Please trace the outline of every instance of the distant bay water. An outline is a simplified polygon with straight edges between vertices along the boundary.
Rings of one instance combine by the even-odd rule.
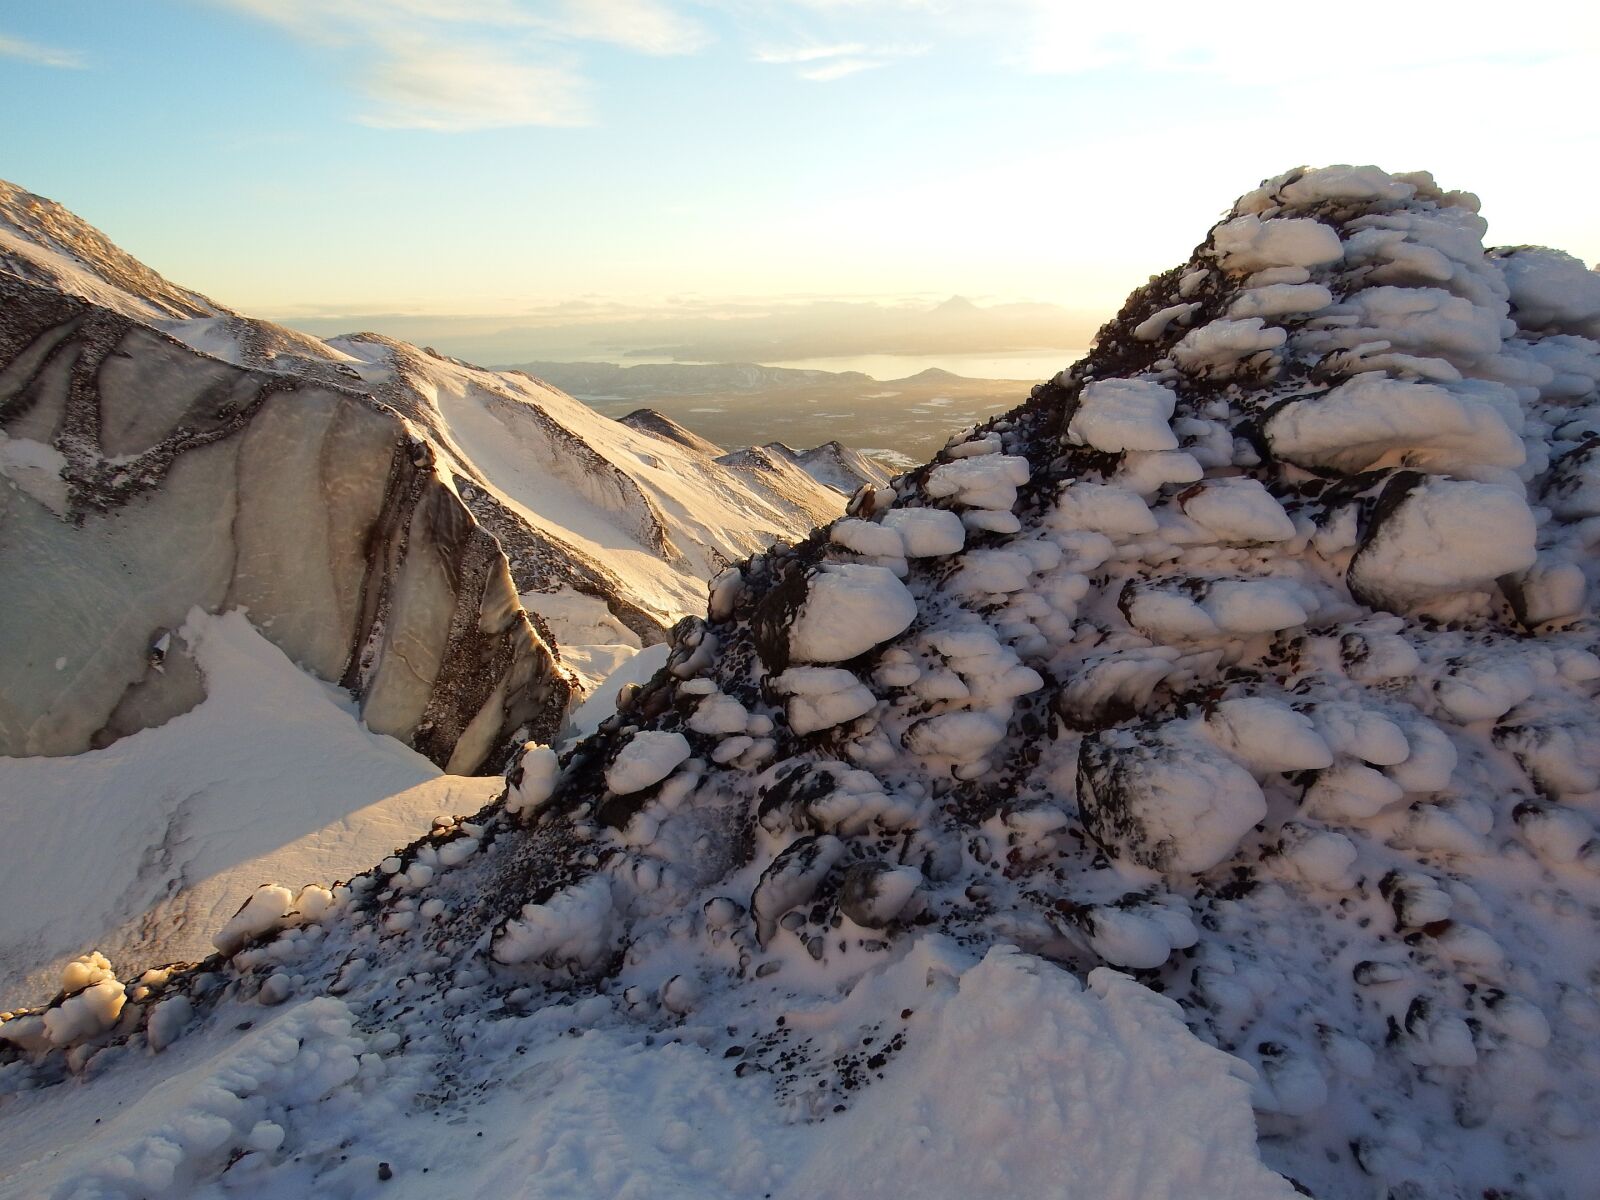
[[[928,369],[940,369],[966,378],[1039,382],[1050,378],[1083,356],[1086,350],[1060,350],[997,355],[962,354],[939,356],[908,356],[885,354],[766,362],[767,366],[840,372],[859,372],[880,380],[908,378]]]

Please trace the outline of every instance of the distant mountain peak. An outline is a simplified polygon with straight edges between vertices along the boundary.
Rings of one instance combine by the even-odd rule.
[[[885,382],[904,382],[917,381],[921,382],[962,380],[963,377],[947,370],[935,367],[929,367],[913,375]]]

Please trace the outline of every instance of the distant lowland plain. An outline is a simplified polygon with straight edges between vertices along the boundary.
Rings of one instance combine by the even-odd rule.
[[[376,315],[289,318],[286,322],[318,336],[362,326],[433,347],[443,353],[533,375],[613,418],[650,407],[726,450],[779,441],[800,450],[836,440],[897,470],[928,460],[953,433],[1022,403],[1033,384],[1052,377],[1081,355],[1094,328],[1072,311],[1048,303],[979,303],[953,296],[938,303],[817,300],[739,303],[679,300],[668,309],[575,303],[515,318]]]

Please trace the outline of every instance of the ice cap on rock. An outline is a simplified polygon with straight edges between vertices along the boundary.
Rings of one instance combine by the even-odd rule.
[[[1218,226],[1213,233],[1213,243],[1219,262],[1229,273],[1248,274],[1272,267],[1315,267],[1337,262],[1343,257],[1343,247],[1336,229],[1310,218],[1281,218],[1264,220],[1254,215],[1243,215]]]
[[[1085,386],[1080,396],[1077,409],[1068,423],[1068,437],[1074,442],[1107,452],[1176,450],[1179,443],[1170,426],[1176,401],[1174,393],[1160,383],[1143,379],[1096,380]]]
[[[1367,535],[1351,563],[1348,578],[1352,594],[1375,607],[1402,610],[1437,596],[1487,587],[1501,576],[1528,569],[1536,560],[1536,521],[1521,487],[1425,477],[1415,472],[1400,472],[1386,484]]]
[[[808,579],[804,599],[788,631],[789,652],[794,661],[804,663],[832,663],[850,660],[905,631],[917,617],[917,603],[905,586],[889,569],[861,564],[826,564]],[[983,463],[994,459],[971,459],[962,462]]]
[[[687,739],[681,733],[646,730],[634,734],[624,745],[605,772],[607,789],[618,795],[626,795],[641,791],[663,780],[692,755]]]

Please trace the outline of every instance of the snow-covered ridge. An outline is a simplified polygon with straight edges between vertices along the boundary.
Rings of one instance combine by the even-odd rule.
[[[652,1072],[722,1067],[731,1107],[815,1122],[844,1146],[912,1079],[931,1102],[877,1138],[930,1196],[1031,1194],[1045,1178],[1096,1196],[1293,1195],[1291,1184],[1239,1166],[1244,1083],[1265,1163],[1322,1199],[1585,1195],[1600,1142],[1595,1031],[1600,1028],[1600,757],[1596,753],[1596,446],[1600,444],[1600,277],[1552,250],[1484,251],[1476,200],[1416,175],[1341,167],[1289,172],[1244,197],[1188,262],[1141,287],[1084,359],[1004,417],[956,438],[932,464],[855,498],[845,520],[719,574],[705,619],[677,627],[666,666],[565,759],[532,747],[510,773],[504,803],[436,833],[329,893],[264,890],[202,968],[122,983],[89,960],[55,1007],[0,1024],[5,1083],[23,1089],[84,1070],[108,1088],[153,1045],[227,1046],[241,1014],[289,1029],[331,992],[368,1042],[334,1055],[359,1062],[325,1111],[437,1068],[463,1091],[517,1074],[520,1048],[555,1057],[560,1031],[586,1029],[607,1064],[621,1044],[636,1058],[576,1093],[610,1113]],[[226,1178],[236,1150],[267,1180],[337,1179],[343,1153],[303,1124],[254,1142],[251,1099],[211,1143],[173,1151],[178,1189]],[[694,1126],[641,1114],[666,1156],[654,1177],[703,1194],[784,1193],[750,1140],[729,1139],[700,1167]],[[1191,1033],[1172,1079],[1195,1084],[1176,1114],[1147,1115],[1159,1091],[1110,1084],[1073,1099],[1047,1082],[1103,1070],[1096,1048],[1154,1039],[1179,1014]],[[1117,1109],[1127,1164],[1162,1166],[1193,1150],[1180,1175],[1095,1175],[1094,1146],[1072,1141],[1099,1103]],[[53,1179],[124,1191],[160,1143],[119,1144],[128,1170],[63,1155],[28,1159]],[[386,1130],[350,1126],[362,1148],[417,1173],[427,1154]],[[1142,1013],[1123,1037],[1079,1036],[1075,1020],[1109,1020],[1126,1000]],[[36,1123],[70,1103],[34,1093],[15,1102]],[[993,1044],[997,1073],[960,1049],[964,1035]],[[937,1101],[950,1092],[963,1100],[964,1143]],[[857,1195],[894,1190],[868,1158]],[[951,988],[991,1002],[968,1011],[942,1005]],[[538,1166],[571,1166],[553,1139]],[[1040,1144],[1065,1151],[1035,1175]],[[956,1040],[917,1022],[932,1010]]]
[[[569,640],[561,621],[572,593],[588,597],[647,644],[658,642],[675,621],[703,605],[705,581],[715,571],[778,537],[797,537],[840,510],[842,498],[797,471],[776,479],[727,469],[697,446],[674,442],[598,415],[588,407],[524,373],[490,371],[379,335],[366,332],[320,341],[256,319],[164,322],[163,329],[199,350],[250,367],[362,388],[418,426],[439,454],[461,500],[502,543],[527,609],[558,649]],[[553,611],[546,612],[538,596],[558,595]]]
[[[57,204],[0,184],[0,283],[6,287],[4,374],[0,379],[0,499],[11,534],[0,546],[12,588],[23,592],[0,620],[0,753],[72,753],[180,712],[200,694],[146,660],[192,606],[245,605],[261,627],[307,669],[357,690],[372,727],[401,736],[458,772],[502,755],[511,733],[547,739],[559,727],[566,696],[587,690],[619,654],[661,641],[674,621],[701,607],[709,576],[778,536],[796,537],[839,512],[843,497],[795,469],[776,480],[720,466],[708,454],[634,431],[519,373],[494,373],[370,333],[323,341],[228,311],[161,279]],[[412,537],[439,550],[437,567],[421,567],[401,550]],[[479,621],[451,609],[462,589],[485,592]],[[489,648],[503,634],[519,647],[504,654]],[[132,589],[144,604],[107,603]]]
[[[804,450],[796,450],[780,442],[767,443],[763,448],[769,452],[787,458],[821,483],[847,495],[852,495],[863,485],[882,486],[888,483],[890,475],[883,467],[853,449],[835,440]]]
[[[0,179],[0,272],[35,281],[69,294],[75,294],[138,320],[209,317],[228,314],[228,310],[197,293],[175,286],[112,244],[103,234],[54,201],[33,194]]]

